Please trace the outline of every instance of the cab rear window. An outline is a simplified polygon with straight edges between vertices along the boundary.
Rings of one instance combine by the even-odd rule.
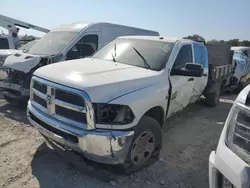
[[[9,47],[9,43],[7,39],[5,38],[0,38],[0,49],[7,49],[11,48]]]

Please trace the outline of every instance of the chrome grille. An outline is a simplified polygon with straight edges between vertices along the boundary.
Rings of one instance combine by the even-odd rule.
[[[34,80],[33,87],[33,88],[44,94],[48,93],[47,92],[47,86],[45,84],[35,81]]]
[[[55,94],[55,98],[61,101],[64,101],[71,104],[81,106],[83,107],[84,106],[84,102],[80,96],[67,92],[57,89]]]
[[[41,98],[35,94],[33,94],[33,100],[35,101],[40,105],[45,108],[47,108],[47,104],[46,100],[45,100],[42,98]]]
[[[95,127],[94,117],[94,112],[91,101],[86,93],[69,87],[64,86],[36,77],[32,77],[31,86],[30,100],[32,105],[39,110],[56,119],[64,123],[83,129],[94,129]]]

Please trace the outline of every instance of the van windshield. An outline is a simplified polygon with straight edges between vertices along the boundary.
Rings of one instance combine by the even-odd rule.
[[[111,61],[130,65],[158,71],[162,70],[165,66],[166,61],[167,61],[173,47],[175,43],[169,42],[148,40],[146,39],[119,38],[109,43],[94,54],[92,58],[107,60]]]
[[[31,41],[27,43],[26,44],[21,46],[21,47],[18,48],[18,50],[27,50],[31,48],[34,44],[38,42],[38,40],[34,40],[32,41]]]
[[[76,37],[78,33],[77,32],[59,31],[57,32],[50,32],[48,33],[43,37],[34,45],[27,51],[29,53],[39,55],[55,55],[59,53]]]

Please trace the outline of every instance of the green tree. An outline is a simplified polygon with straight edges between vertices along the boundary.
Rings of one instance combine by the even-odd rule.
[[[219,42],[220,41],[214,39],[206,42],[209,44],[218,44]]]
[[[250,46],[250,41],[246,40],[243,40],[241,43],[242,46]]]
[[[193,34],[195,35],[190,35],[186,37],[182,37],[185,39],[188,39],[198,41],[205,41],[205,39],[201,36],[197,34]]]
[[[240,45],[239,40],[240,39],[232,39],[228,41],[226,41],[226,45],[227,44],[231,46],[239,46]]]

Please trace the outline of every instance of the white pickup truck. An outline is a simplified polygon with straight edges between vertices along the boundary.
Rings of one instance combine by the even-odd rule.
[[[115,164],[122,164],[125,171],[132,172],[150,164],[158,158],[162,143],[162,127],[165,119],[184,108],[190,103],[195,102],[203,93],[206,97],[208,105],[214,106],[218,103],[220,91],[220,85],[225,77],[230,74],[231,66],[229,61],[223,66],[215,67],[209,72],[208,51],[204,44],[184,39],[169,39],[161,37],[137,36],[118,37],[99,50],[90,58],[69,61],[42,67],[35,71],[31,83],[31,91],[27,109],[27,115],[30,122],[38,131],[52,142],[81,153],[89,159],[102,163]]]
[[[127,35],[136,35],[159,36],[159,32],[127,26],[101,22],[95,23],[76,22],[71,24],[65,24],[53,29],[43,37],[34,45],[24,53],[20,52],[7,57],[1,69],[7,73],[7,77],[0,81],[0,87],[6,100],[12,104],[16,104],[25,102],[27,104],[29,97],[29,89],[31,77],[34,71],[40,67],[53,63],[61,62],[62,61],[82,58],[90,56],[104,45],[117,37]]]
[[[210,188],[250,188],[250,123],[250,84],[240,92],[240,93],[236,99],[229,113],[222,132],[217,146],[216,151],[212,151],[209,158],[209,182]]]

